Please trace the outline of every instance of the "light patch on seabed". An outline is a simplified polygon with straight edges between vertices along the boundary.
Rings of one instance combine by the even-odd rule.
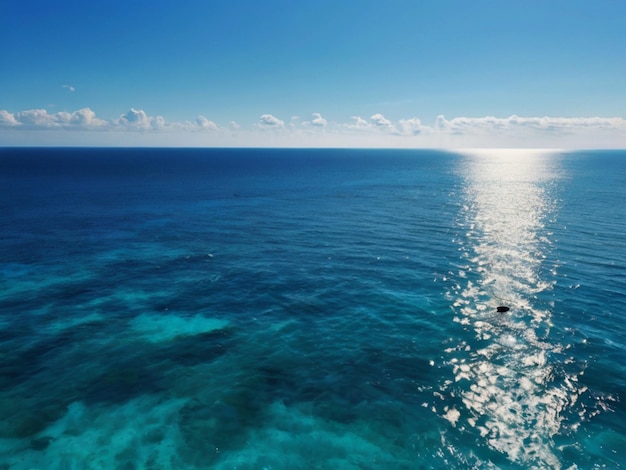
[[[183,468],[248,469],[265,468],[280,469],[303,468],[328,468],[347,469],[411,467],[420,451],[427,455],[436,454],[440,438],[439,431],[426,432],[407,440],[414,443],[408,447],[396,442],[400,436],[393,433],[384,436],[369,420],[347,426],[315,416],[309,412],[307,403],[302,403],[297,407],[289,407],[281,402],[270,403],[257,424],[241,431],[248,433],[242,446],[230,449],[211,448],[211,417],[206,417],[206,426],[197,426],[193,443],[186,442],[181,427],[181,413],[185,405],[194,401],[189,398],[165,398],[161,396],[148,395],[130,401],[120,406],[87,406],[80,402],[72,403],[63,417],[43,431],[31,443],[21,440],[0,440],[0,458],[14,470],[78,470],[112,468],[148,468],[174,469]],[[45,443],[42,450],[32,444],[37,441]]]
[[[0,439],[0,455],[12,470],[67,470],[121,468],[128,462],[135,468],[184,468],[184,464],[177,455],[180,438],[179,428],[175,425],[179,411],[187,399],[162,400],[159,396],[143,396],[118,407],[88,407],[78,401],[70,405],[65,416],[43,431],[30,443],[15,439]],[[47,442],[44,450],[37,450],[33,442]]]
[[[255,430],[250,437],[250,445],[238,452],[226,456],[215,468],[221,469],[244,468],[304,468],[324,462],[330,468],[359,468],[359,462],[382,462],[388,458],[380,447],[347,429],[336,427],[326,421],[295,409],[287,408],[283,403],[275,403],[270,406],[268,420],[272,424]]]
[[[289,407],[280,402],[274,402],[268,408],[264,426],[252,430],[246,447],[225,456],[213,467],[220,470],[235,469],[256,469],[329,468],[347,470],[357,470],[365,468],[409,468],[415,465],[416,451],[414,444],[407,448],[395,442],[402,436],[393,434],[386,436],[369,421],[359,422],[346,426],[318,417],[307,412],[307,404],[303,403],[298,407]],[[419,436],[426,454],[436,453],[441,440],[437,430]]]
[[[436,396],[442,399],[434,410],[461,431],[474,429],[485,444],[517,464],[559,469],[561,464],[555,452],[553,438],[561,429],[567,411],[587,389],[578,384],[576,373],[565,376],[561,385],[554,382],[554,369],[547,359],[547,353],[563,351],[564,345],[550,343],[551,311],[533,306],[537,294],[553,286],[539,275],[549,240],[540,235],[545,223],[555,210],[555,202],[545,190],[545,184],[559,178],[558,169],[543,156],[554,151],[492,149],[460,152],[469,157],[459,169],[465,181],[465,204],[459,220],[459,227],[464,233],[464,239],[459,241],[461,257],[465,264],[456,281],[452,280],[448,296],[455,312],[455,320],[475,336],[480,348],[473,351],[463,339],[458,346],[446,349],[453,356],[448,360],[456,380],[443,382]],[[447,400],[459,398],[463,407],[448,409]],[[496,307],[501,304],[511,307],[511,311],[504,314],[496,313]]]
[[[201,315],[197,315],[186,317],[173,314],[163,314],[159,315],[147,314],[141,314],[130,320],[129,325],[131,331],[134,337],[140,338],[148,342],[157,343],[171,341],[178,337],[190,336],[207,333],[225,328],[229,324],[227,320],[212,318],[207,318]]]

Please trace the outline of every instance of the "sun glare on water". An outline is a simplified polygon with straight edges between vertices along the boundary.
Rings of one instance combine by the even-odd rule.
[[[454,320],[464,326],[468,336],[447,350],[454,378],[441,386],[440,391],[446,402],[457,399],[457,405],[435,410],[456,427],[475,434],[478,441],[516,463],[551,468],[561,468],[554,450],[553,437],[561,431],[565,412],[585,390],[577,384],[577,374],[571,374],[556,383],[554,379],[555,371],[548,358],[551,353],[558,353],[565,346],[550,340],[551,316],[550,306],[536,300],[539,293],[552,288],[551,282],[543,277],[541,266],[551,245],[545,226],[557,209],[557,203],[550,194],[550,186],[560,178],[558,165],[544,156],[559,151],[530,149],[487,149],[460,152],[468,157],[461,170],[464,181],[464,205],[458,223],[459,230],[457,241],[461,257],[460,268],[448,293],[454,312]],[[497,312],[497,306],[510,306],[508,313]]]

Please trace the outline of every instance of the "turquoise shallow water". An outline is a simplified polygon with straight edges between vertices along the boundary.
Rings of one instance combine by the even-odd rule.
[[[0,212],[0,469],[120,469],[215,468],[222,469],[545,468],[554,469],[623,468],[626,464],[626,360],[626,152],[471,151],[467,152],[328,150],[1,149],[0,154]],[[511,308],[506,314],[495,311],[502,304]]]

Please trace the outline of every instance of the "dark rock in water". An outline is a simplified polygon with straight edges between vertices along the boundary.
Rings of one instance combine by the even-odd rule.
[[[511,309],[507,306],[498,306],[497,308],[497,312],[502,313],[507,312]]]
[[[218,397],[210,392],[206,397],[193,399],[181,409],[178,423],[184,445],[182,446],[180,455],[183,460],[194,467],[211,468],[220,457],[219,453],[231,451],[244,447],[248,439],[248,432],[260,422],[263,409],[267,406],[267,402],[258,399],[255,389],[242,382],[240,386]]]
[[[21,413],[6,422],[7,426],[11,431],[10,434],[3,429],[2,434],[3,437],[26,438],[34,435],[42,431],[50,424],[46,417],[34,411]]]
[[[129,358],[128,363],[119,362],[111,364],[102,374],[90,380],[84,390],[84,401],[89,404],[94,403],[124,403],[138,396],[150,393],[158,393],[164,389],[163,377],[157,366],[144,365],[136,358]]]
[[[40,451],[45,449],[49,446],[50,442],[53,440],[53,437],[49,436],[42,436],[44,437],[39,437],[32,440],[30,444],[30,448],[35,449],[33,450]]]

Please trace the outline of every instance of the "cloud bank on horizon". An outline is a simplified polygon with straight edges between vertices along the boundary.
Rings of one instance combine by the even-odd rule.
[[[368,117],[354,116],[347,122],[328,121],[318,111],[305,121],[294,115],[288,122],[270,113],[261,114],[256,122],[243,126],[233,121],[225,125],[220,125],[201,114],[191,121],[170,121],[161,116],[151,116],[143,110],[132,108],[115,119],[101,119],[89,107],[74,111],[51,113],[44,109],[25,110],[14,113],[0,109],[0,145],[9,146],[39,145],[152,146],[225,146],[290,147],[365,147],[416,148],[507,147],[585,148],[626,148],[626,119],[619,117],[523,117],[514,115],[502,118],[492,116],[447,118],[441,114],[431,123],[424,123],[416,117],[392,121],[379,112]]]

